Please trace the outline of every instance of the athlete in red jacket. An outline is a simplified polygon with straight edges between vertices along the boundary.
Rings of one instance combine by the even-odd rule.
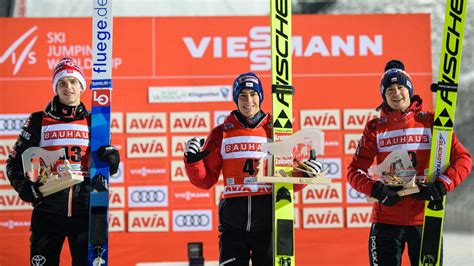
[[[57,64],[53,72],[53,89],[55,96],[43,111],[35,112],[28,118],[24,125],[9,157],[6,166],[7,174],[13,188],[19,193],[19,197],[24,201],[31,202],[34,207],[31,220],[30,255],[30,265],[60,265],[60,255],[66,236],[68,241],[72,259],[72,265],[87,265],[89,216],[89,169],[90,147],[89,135],[90,123],[90,115],[80,98],[86,87],[83,71],[71,58],[63,58]],[[35,182],[25,175],[21,157],[22,153],[30,147],[39,147],[50,151],[65,149],[67,158],[70,162],[73,173],[83,175],[84,181],[78,184],[44,197],[38,188],[42,185],[39,179]],[[100,148],[98,152],[99,158],[107,162],[110,167],[110,174],[117,173],[120,159],[119,152],[112,146],[108,145]],[[53,174],[57,174],[64,165],[61,159],[51,170]],[[18,265],[26,265],[22,261]]]
[[[417,172],[417,180],[423,180],[429,167],[429,163],[434,115],[430,112],[423,112],[421,98],[413,93],[413,85],[407,72],[405,72],[403,63],[397,60],[391,60],[386,66],[381,82],[381,93],[383,100],[380,118],[369,121],[366,126],[358,147],[349,166],[347,178],[353,188],[367,195],[379,199],[373,206],[371,221],[372,221],[369,243],[369,253],[371,265],[400,265],[405,243],[407,243],[410,260],[412,265],[418,265],[421,230],[423,222],[425,201],[439,199],[460,184],[470,173],[472,165],[472,157],[459,141],[454,132],[450,159],[450,165],[439,179],[432,183],[417,182],[421,192],[410,196],[400,197],[395,190],[378,181],[371,179],[368,172],[375,159],[378,164],[382,162],[389,153],[396,150],[406,150],[410,155],[413,165]]]
[[[213,129],[205,143],[203,139],[193,138],[186,144],[184,161],[187,174],[192,184],[203,189],[209,189],[218,182],[221,171],[224,179],[224,193],[219,205],[220,259],[220,265],[248,265],[251,257],[253,265],[272,265],[271,241],[272,235],[272,184],[256,183],[254,179],[257,169],[257,163],[261,157],[266,155],[261,149],[261,144],[272,140],[272,117],[259,109],[263,100],[263,92],[260,80],[254,73],[244,73],[235,80],[233,88],[233,98],[238,108],[227,116],[224,123]],[[302,161],[308,166],[312,168],[319,173],[323,163],[311,159]],[[302,186],[296,186],[295,190],[301,189]]]

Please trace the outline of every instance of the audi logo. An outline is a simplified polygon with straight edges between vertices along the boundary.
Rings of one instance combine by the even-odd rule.
[[[40,255],[35,255],[31,258],[31,262],[33,266],[41,266],[45,264],[46,262],[46,258],[44,256]]]
[[[329,175],[334,175],[338,173],[339,171],[339,165],[335,162],[323,162],[323,171],[327,171],[325,172]]]
[[[189,214],[187,215],[177,215],[175,218],[175,224],[179,227],[203,227],[209,225],[210,221],[210,219],[208,215],[202,214]]]
[[[0,131],[17,131],[21,130],[22,127],[26,120],[26,118],[0,118]]]
[[[366,199],[367,197],[366,195],[360,192],[359,192],[353,188],[351,187],[348,192],[350,198],[355,199]]]
[[[166,199],[166,195],[163,191],[159,190],[136,190],[131,193],[131,198],[132,202],[139,203],[158,203],[162,202]]]

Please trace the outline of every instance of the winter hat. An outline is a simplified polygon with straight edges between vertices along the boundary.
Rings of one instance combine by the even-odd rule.
[[[259,96],[259,103],[261,104],[264,98],[263,90],[260,79],[258,77],[255,73],[251,72],[247,72],[240,75],[235,79],[233,87],[233,99],[236,104],[238,104],[238,96],[240,92],[244,89],[249,89],[253,90],[257,92]]]
[[[73,77],[77,79],[78,79],[82,86],[82,92],[84,92],[86,88],[86,82],[85,80],[83,71],[79,65],[74,62],[71,58],[65,57],[64,57],[57,63],[53,71],[53,85],[52,83],[54,95],[55,94],[57,94],[56,91],[57,82],[62,78],[65,77]]]
[[[398,60],[390,60],[385,67],[385,72],[381,78],[380,91],[382,97],[385,103],[386,100],[385,93],[387,88],[394,84],[399,84],[404,86],[408,89],[409,93],[411,99],[413,95],[413,85],[410,78],[409,74],[405,70],[404,64]]]

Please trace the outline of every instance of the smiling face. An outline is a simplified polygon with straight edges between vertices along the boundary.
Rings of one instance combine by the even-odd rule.
[[[405,86],[397,84],[392,85],[386,89],[385,93],[385,97],[388,105],[394,110],[398,110],[404,112],[410,105],[411,104],[409,91]]]
[[[244,89],[239,93],[238,98],[238,110],[239,110],[241,114],[248,118],[255,116],[255,114],[257,114],[260,109],[259,101],[259,97],[258,93],[254,90],[248,89]]]
[[[82,86],[78,79],[77,79],[73,77],[62,77],[57,83],[56,91],[60,101],[62,103],[69,106],[76,106],[80,104],[80,96],[82,92]]]

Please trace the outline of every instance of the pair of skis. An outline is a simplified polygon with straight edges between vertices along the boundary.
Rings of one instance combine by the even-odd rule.
[[[88,255],[88,266],[108,265],[108,214],[109,192],[109,168],[106,162],[101,161],[97,156],[97,152],[100,147],[106,145],[110,145],[111,134],[110,129],[110,120],[112,96],[112,49],[113,25],[112,4],[111,0],[105,1],[93,0],[92,29],[92,81],[90,87],[92,94],[92,99],[90,139],[91,154],[90,177],[90,197],[89,220]]]
[[[434,123],[432,134],[432,138],[429,171],[428,175],[430,183],[436,181],[442,174],[449,165],[455,114],[459,74],[460,70],[461,57],[467,6],[467,0],[447,0],[439,71],[438,78],[438,86],[435,86],[436,92]],[[441,259],[442,235],[445,206],[445,196],[443,199],[438,201],[427,201],[425,204],[425,213],[420,253],[420,258],[419,265],[440,265]]]

